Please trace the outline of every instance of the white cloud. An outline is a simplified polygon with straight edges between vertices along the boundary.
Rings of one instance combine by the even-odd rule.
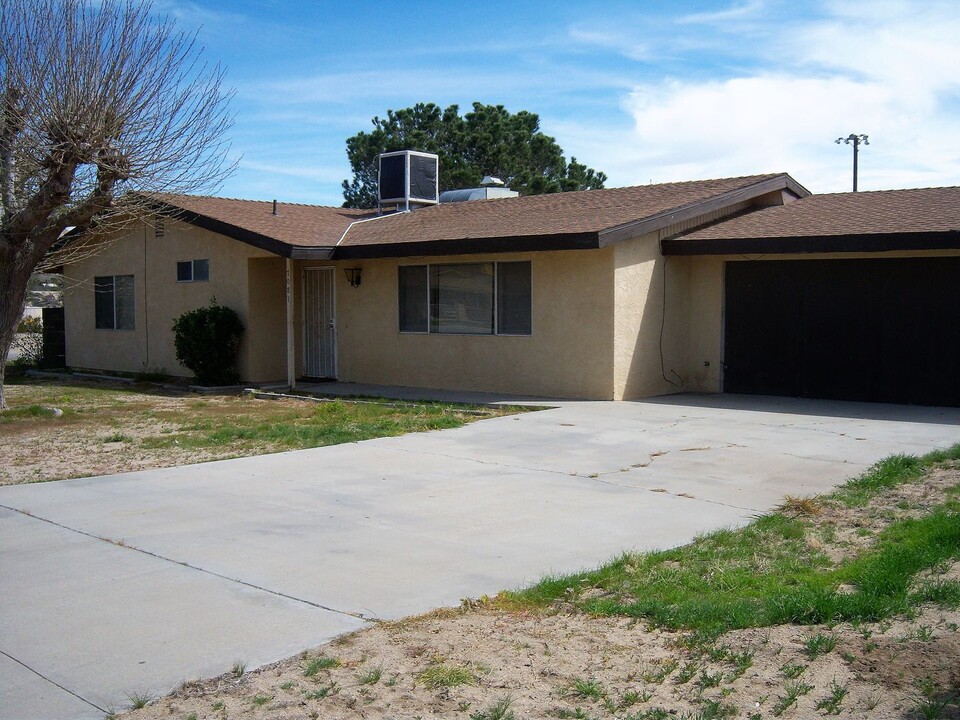
[[[592,148],[591,164],[609,172],[613,184],[690,179],[786,170],[815,191],[849,190],[851,171],[850,147],[834,145],[834,139],[852,132],[869,134],[871,144],[861,152],[861,189],[960,183],[960,119],[957,115],[960,57],[960,7],[937,4],[919,7],[893,2],[859,7],[846,3],[831,4],[824,20],[788,23],[755,53],[759,58],[781,57],[777,69],[740,72],[735,77],[702,81],[665,80],[637,84],[623,103],[634,120],[634,129],[624,148]]]
[[[681,24],[715,24],[741,20],[755,15],[765,7],[763,0],[751,0],[751,1],[732,6],[723,10],[689,14],[678,18],[677,22]]]

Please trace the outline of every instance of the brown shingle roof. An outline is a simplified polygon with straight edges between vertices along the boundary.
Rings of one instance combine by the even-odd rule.
[[[334,247],[352,221],[372,216],[372,211],[278,202],[278,213],[273,215],[273,202],[231,199],[206,196],[156,194],[149,197],[171,208],[185,220],[274,251],[276,244],[298,247]]]
[[[699,204],[722,195],[787,176],[782,173],[663,184],[445,204],[423,208],[412,212],[389,215],[354,225],[348,230],[339,247],[345,250],[349,248],[471,240],[592,235],[675,210]]]
[[[933,188],[813,195],[785,205],[758,210],[685,235],[679,241],[763,238],[790,238],[853,235],[960,232],[960,187]]]
[[[377,217],[373,211],[279,203],[277,216],[272,214],[272,203],[187,195],[150,195],[160,206],[173,211],[183,220],[287,257],[363,257],[429,253],[446,254],[472,252],[599,247],[606,232],[608,241],[669,225],[713,209],[783,188],[804,196],[808,192],[784,173],[729,178],[446,204]]]

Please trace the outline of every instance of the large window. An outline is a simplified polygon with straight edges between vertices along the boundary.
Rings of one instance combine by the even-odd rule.
[[[401,332],[411,332],[451,334],[496,334],[527,335],[531,334],[531,266],[529,262],[490,263],[474,263],[400,266],[399,271],[399,323]]]
[[[134,275],[118,275],[116,276],[95,276],[95,321],[97,329],[133,330],[135,326]]]

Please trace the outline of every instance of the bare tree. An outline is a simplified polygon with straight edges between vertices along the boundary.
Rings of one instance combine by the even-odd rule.
[[[195,35],[179,31],[171,19],[154,17],[151,0],[0,0],[0,317],[0,410],[6,409],[3,386],[6,358],[21,316],[30,275],[98,251],[119,228],[150,211],[145,195],[154,192],[191,192],[216,187],[231,170],[225,133],[233,123],[227,107],[232,93],[222,88],[224,70],[203,63]],[[72,227],[81,240],[66,243],[62,236]]]

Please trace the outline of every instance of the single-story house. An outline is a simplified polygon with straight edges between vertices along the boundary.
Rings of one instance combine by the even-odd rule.
[[[259,384],[331,377],[341,381],[610,400],[637,398],[681,391],[758,393],[960,406],[960,188],[814,195],[783,173],[580,192],[447,203],[394,213],[194,196],[155,195],[156,217],[127,231],[105,251],[64,268],[69,289],[64,295],[69,367],[131,372],[160,369],[174,375],[190,375],[176,362],[171,326],[177,315],[215,300],[237,311],[246,327],[238,365],[243,379]]]

